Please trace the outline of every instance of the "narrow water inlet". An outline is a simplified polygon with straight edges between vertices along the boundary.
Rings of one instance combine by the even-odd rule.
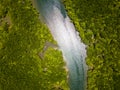
[[[67,65],[67,67],[69,71],[69,82],[70,90],[85,90],[86,84],[87,66],[85,61],[86,55],[86,48],[85,44],[82,43],[78,33],[75,29],[74,25],[71,23],[70,19],[67,14],[63,5],[60,0],[32,0],[34,4],[35,8],[36,7],[40,14],[40,16],[44,22],[45,22],[49,29],[53,37],[57,42],[57,43],[61,50],[65,61]]]

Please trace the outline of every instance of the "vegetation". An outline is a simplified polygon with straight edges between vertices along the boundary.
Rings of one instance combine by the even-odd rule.
[[[61,52],[50,48],[46,51],[46,53],[43,58],[39,58],[39,53],[43,50],[45,42],[49,41],[55,43],[49,31],[46,27],[45,25],[41,24],[39,20],[39,16],[36,10],[34,9],[29,0],[9,0],[3,1],[5,0],[0,0],[0,90],[57,90],[61,88],[62,89],[67,90],[67,74],[64,68],[63,69],[64,64]]]
[[[37,12],[33,7],[30,0],[0,0],[0,90],[60,90],[58,89],[68,90],[67,79],[67,74],[63,67],[65,66],[62,56],[61,52],[52,48],[48,48],[43,58],[40,58],[39,53],[43,50],[45,42],[49,42],[56,43],[53,39],[49,31],[46,26],[39,21],[39,16]],[[120,6],[120,0],[62,0],[69,15],[76,27],[79,32],[83,42],[87,45],[87,63],[90,68],[88,72],[88,90],[119,90],[120,86],[120,47],[120,43],[119,45],[120,39],[119,35],[120,33],[120,10],[119,12]]]
[[[119,37],[120,31],[120,10],[119,12],[120,6],[120,1],[118,0],[64,0],[64,3],[69,15],[71,18],[77,29],[80,33],[80,35],[83,41],[87,46],[87,63],[90,68],[90,69],[88,72],[88,90],[119,90],[120,88],[120,64],[120,35]]]

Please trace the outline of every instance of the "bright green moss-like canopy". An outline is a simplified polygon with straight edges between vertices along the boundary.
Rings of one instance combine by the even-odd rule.
[[[0,0],[0,90],[60,90],[58,89],[68,90],[67,79],[67,73],[64,69],[65,64],[63,60],[61,52],[52,48],[48,48],[48,49],[45,53],[43,58],[40,58],[39,53],[42,52],[45,44],[45,42],[50,42],[55,43],[47,27],[39,21],[39,17],[38,12],[34,9],[30,0]],[[120,39],[119,35],[120,33],[120,27],[119,23],[120,13],[119,11],[120,7],[120,2],[117,0],[62,0],[69,15],[76,28],[79,32],[83,42],[87,45],[87,63],[90,68],[88,71],[88,86],[88,90],[119,90],[120,86],[120,47],[120,43],[119,45]]]

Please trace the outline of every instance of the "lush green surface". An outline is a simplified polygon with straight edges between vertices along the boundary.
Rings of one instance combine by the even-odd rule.
[[[40,23],[38,17],[39,17],[37,11],[34,9],[29,0],[9,0],[3,1],[5,0],[0,0],[0,90],[57,90],[60,88],[64,88],[62,89],[67,90],[67,77],[66,72],[63,67],[64,63],[62,59],[62,55],[60,51],[57,51],[53,49],[49,48],[46,52],[45,56],[41,59],[39,56],[39,52],[41,52],[43,48],[46,41],[52,42],[54,43],[53,39],[49,31],[46,27],[46,26]]]
[[[120,42],[119,44],[120,40],[120,10],[119,12],[120,6],[120,1],[116,0],[64,0],[65,6],[67,10],[69,15],[74,23],[79,32],[82,39],[85,44],[87,44],[88,55],[87,60],[87,64],[92,69],[88,71],[88,90],[119,90],[120,88]]]
[[[40,23],[38,18],[38,14],[31,4],[30,0],[0,0],[0,90],[57,90],[62,87],[64,90],[68,90],[66,78],[67,76],[65,70],[63,69],[64,63],[62,60],[62,56],[61,52],[50,48],[46,51],[45,56],[41,59],[38,55],[42,50],[46,41],[55,43],[49,31],[46,26]],[[120,43],[119,45],[120,39],[119,35],[120,33],[120,2],[117,0],[63,0],[67,11],[69,15],[76,27],[79,32],[83,42],[87,45],[88,54],[87,61],[88,66],[91,68],[88,72],[88,90],[119,90],[120,86]]]

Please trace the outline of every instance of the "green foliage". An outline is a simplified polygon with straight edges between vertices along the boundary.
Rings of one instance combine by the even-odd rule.
[[[61,52],[55,50],[51,48],[47,50],[43,59],[40,59],[38,53],[42,51],[45,42],[48,41],[54,43],[53,39],[49,31],[46,26],[40,23],[38,18],[39,16],[37,12],[31,4],[30,0],[0,0],[0,90],[57,90],[61,88],[65,90],[68,90],[67,82],[66,77],[67,72],[63,69],[64,63],[62,59]],[[87,58],[86,58],[88,66],[91,68],[88,72],[88,79],[87,84],[88,90],[119,90],[120,86],[120,47],[120,43],[119,45],[120,39],[119,35],[120,33],[120,27],[119,23],[120,13],[119,11],[120,7],[120,2],[117,0],[62,0],[69,15],[76,27],[79,32],[83,42],[87,45]]]
[[[120,11],[119,13],[120,6],[120,2],[117,0],[63,0],[65,5],[66,10],[67,8],[68,13],[76,27],[79,32],[83,42],[87,45],[87,49],[88,55],[86,60],[89,67],[91,67],[91,68],[88,72],[88,86],[87,84],[88,90],[119,90],[120,88],[120,69],[119,71],[120,67],[120,36],[119,38],[120,30],[120,24],[119,26],[120,20],[119,21],[120,15]]]
[[[52,42],[54,43],[53,39],[49,31],[46,27],[46,25],[41,24],[39,21],[39,16],[37,12],[33,7],[30,1],[31,0],[9,0],[3,1],[5,0],[0,0],[0,90],[54,90],[52,89],[57,90],[60,88],[67,90],[67,83],[66,72],[63,68],[64,64],[62,57],[61,52],[50,49],[46,52],[44,59],[40,59],[38,53],[42,51],[45,42],[47,41]]]

